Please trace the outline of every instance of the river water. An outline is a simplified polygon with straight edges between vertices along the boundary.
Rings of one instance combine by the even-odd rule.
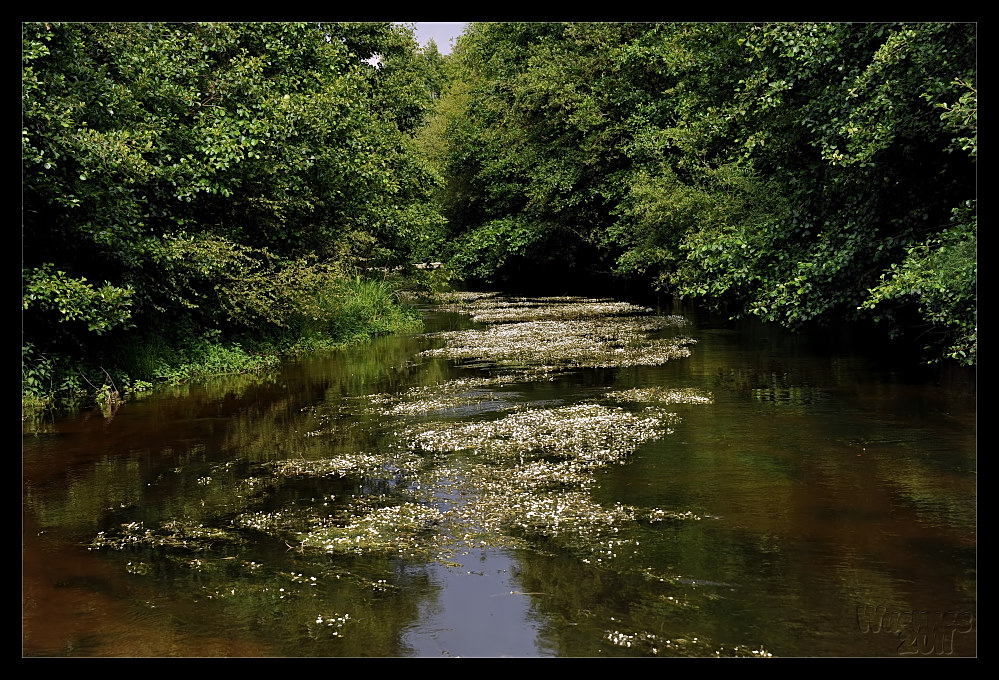
[[[466,294],[426,310],[425,333],[381,338],[349,350],[290,361],[271,374],[222,378],[129,400],[113,413],[98,410],[24,425],[23,441],[22,655],[32,657],[733,657],[876,657],[977,656],[977,425],[975,372],[922,367],[839,334],[795,335],[753,322],[726,322],[692,310],[650,309],[607,300]]]

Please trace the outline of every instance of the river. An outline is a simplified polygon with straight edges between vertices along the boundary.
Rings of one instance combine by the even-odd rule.
[[[386,337],[343,351],[289,361],[268,375],[224,377],[130,399],[113,413],[96,409],[23,426],[22,656],[29,657],[977,657],[977,411],[975,371],[922,366],[833,332],[796,335],[752,321],[730,322],[690,309],[657,309],[593,298],[533,298],[467,293],[425,310],[425,333]]]

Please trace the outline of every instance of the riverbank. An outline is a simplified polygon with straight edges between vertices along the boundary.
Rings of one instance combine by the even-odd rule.
[[[284,359],[313,352],[341,349],[384,334],[417,331],[423,326],[421,317],[404,292],[416,285],[413,281],[367,280],[358,277],[346,283],[346,290],[340,293],[337,306],[313,317],[284,327],[227,334],[216,328],[190,334],[179,332],[171,337],[156,333],[132,334],[109,340],[97,355],[75,356],[69,353],[43,353],[32,347],[22,347],[22,422],[39,417],[47,411],[68,412],[95,405],[112,412],[125,400],[164,386],[174,386],[221,375],[261,373],[273,369]]]

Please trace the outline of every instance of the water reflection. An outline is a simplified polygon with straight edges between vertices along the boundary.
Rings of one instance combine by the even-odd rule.
[[[730,327],[692,314],[682,332],[668,324],[647,326],[650,340],[689,348],[661,362],[612,361],[642,354],[613,345],[637,336],[609,333],[607,325],[572,325],[572,337],[587,340],[590,368],[573,368],[561,355],[524,348],[507,364],[493,343],[480,357],[465,343],[458,358],[438,356],[451,337],[481,339],[517,309],[538,321],[553,302],[521,300],[506,308],[494,298],[479,322],[456,312],[430,313],[427,334],[379,339],[357,349],[293,361],[271,375],[225,379],[125,404],[110,420],[99,412],[26,427],[24,442],[23,651],[30,656],[866,656],[977,654],[977,522],[975,390],[969,378],[904,370],[886,359],[752,325]],[[909,634],[938,641],[911,647]]]
[[[408,654],[423,657],[532,657],[553,655],[555,650],[547,646],[538,638],[544,618],[535,613],[535,601],[548,593],[527,591],[523,586],[520,577],[520,559],[503,550],[487,549],[454,556],[447,564],[432,562],[417,568],[427,573],[429,580],[438,586],[437,595],[424,602],[417,620],[402,634],[402,644]]]

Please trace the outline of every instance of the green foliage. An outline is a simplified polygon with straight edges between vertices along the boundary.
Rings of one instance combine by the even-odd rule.
[[[742,291],[743,310],[793,326],[806,322],[856,318],[880,274],[906,257],[910,248],[937,233],[954,205],[974,195],[974,167],[967,157],[947,157],[958,129],[967,133],[969,126],[955,120],[970,121],[967,97],[956,119],[946,120],[933,111],[960,97],[954,76],[974,77],[974,26],[940,24],[900,25],[779,24],[738,28],[730,78],[721,74],[712,87],[733,93],[708,110],[708,119],[719,115],[721,134],[734,136],[734,143],[718,147],[723,157],[754,168],[783,199],[755,229],[757,243],[747,246],[753,255],[750,285]],[[738,250],[747,247],[736,240],[720,246],[736,259],[726,267],[696,266],[693,279],[746,280],[740,273]],[[703,107],[687,113],[703,120]],[[685,292],[703,294],[703,287]]]
[[[76,394],[83,391],[82,381],[79,374],[79,364],[62,356],[40,353],[32,343],[22,343],[22,395],[44,404],[50,402],[52,395],[57,393],[68,394]]]
[[[864,309],[879,310],[890,319],[894,318],[896,308],[908,303],[916,305],[920,317],[938,337],[934,349],[942,346],[942,355],[965,365],[977,364],[977,218],[971,201],[966,205],[954,210],[951,227],[923,243],[908,247],[906,258],[900,263],[893,264],[881,278],[879,285],[871,290],[871,296],[862,304]]]
[[[952,84],[961,88],[961,94],[956,102],[942,101],[935,102],[934,106],[942,110],[941,119],[949,130],[955,135],[952,149],[966,152],[973,158],[977,158],[977,90],[969,80],[956,79]],[[932,101],[932,96],[927,92],[923,97]]]
[[[106,282],[99,288],[95,288],[84,278],[73,278],[61,271],[53,271],[53,263],[44,263],[39,268],[23,273],[24,290],[22,300],[24,310],[35,309],[45,313],[54,315],[59,323],[83,322],[91,332],[100,335],[114,326],[126,324],[131,316],[131,300],[134,290],[130,287],[118,288]]]
[[[493,220],[472,231],[465,234],[450,265],[467,275],[487,280],[493,280],[509,258],[521,255],[537,238],[536,232],[519,220],[511,218]]]
[[[181,231],[209,232],[289,256],[311,253],[327,257],[341,235],[357,229],[370,233],[390,248],[434,221],[411,207],[427,197],[420,165],[402,151],[403,133],[414,126],[430,99],[423,80],[406,75],[406,36],[387,25],[259,24],[50,24],[25,26],[25,112],[22,136],[26,169],[26,254],[33,256],[36,242],[51,234],[76,236],[72,248],[87,248],[119,273],[143,262],[148,238]],[[386,55],[384,68],[376,68],[362,61],[375,50]]]
[[[321,299],[320,316],[316,319],[323,323],[324,336],[332,337],[342,342],[348,342],[378,334],[416,331],[423,326],[420,317],[415,310],[400,304],[397,291],[394,285],[384,280],[356,277],[345,281],[327,297]]]
[[[447,185],[441,196],[459,270],[500,282],[518,268],[551,266],[552,251],[578,271],[603,269],[740,314],[754,314],[790,327],[873,318],[873,307],[902,291],[879,283],[913,270],[917,261],[941,274],[960,271],[963,290],[976,270],[974,248],[945,246],[945,260],[925,254],[959,238],[946,227],[952,210],[974,200],[977,150],[976,27],[972,24],[777,23],[773,24],[508,24],[475,24],[459,42],[437,136],[446,140],[443,166]],[[921,319],[942,333],[967,338],[950,356],[973,355],[967,296],[923,301]]]
[[[609,96],[615,85],[610,51],[615,37],[623,30],[616,25],[517,24],[476,24],[458,42],[452,85],[438,110],[446,119],[441,125],[448,149],[443,163],[448,182],[442,201],[451,232],[458,237],[454,265],[487,278],[516,276],[515,271],[561,268],[567,262],[587,267],[609,215],[609,199],[617,190],[613,177],[623,155],[614,143],[621,126],[618,115],[607,115],[624,104]],[[490,247],[509,251],[489,254]]]
[[[273,326],[292,333],[310,313],[308,296],[358,267],[398,266],[426,256],[439,240],[443,219],[429,203],[436,176],[411,139],[437,93],[439,64],[428,54],[419,54],[411,29],[386,23],[29,23],[22,26],[22,108],[24,327],[26,344],[77,358],[106,356],[151,332],[171,343],[217,329],[229,338],[257,324],[266,336]],[[307,285],[295,292],[296,275]]]

